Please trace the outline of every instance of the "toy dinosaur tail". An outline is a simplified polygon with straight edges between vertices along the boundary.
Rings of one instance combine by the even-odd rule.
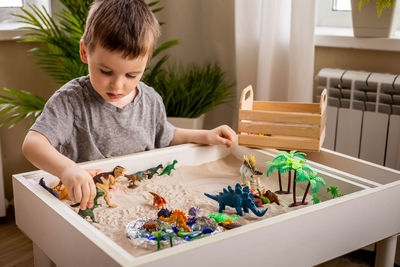
[[[57,192],[51,188],[47,186],[44,180],[44,178],[41,178],[39,182],[39,186],[40,185],[54,196],[58,199],[59,199],[59,196]]]
[[[216,195],[212,195],[207,193],[204,193],[204,195],[216,201],[218,201],[218,197]]]

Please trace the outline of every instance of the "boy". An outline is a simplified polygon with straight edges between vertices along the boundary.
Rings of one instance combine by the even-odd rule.
[[[190,142],[206,144],[221,144],[231,147],[236,140],[236,133],[226,125],[210,130],[192,130],[176,128],[167,122],[164,105],[160,96],[151,88],[139,81],[151,57],[159,32],[159,24],[146,4],[140,0],[99,0],[94,2],[90,9],[84,34],[81,41],[80,52],[82,61],[88,65],[90,75],[72,80],[60,88],[48,101],[42,113],[28,133],[23,144],[23,152],[26,158],[37,167],[59,177],[68,191],[71,201],[80,202],[80,209],[92,208],[96,192],[96,187],[90,174],[75,163],[122,155],[162,147]]]

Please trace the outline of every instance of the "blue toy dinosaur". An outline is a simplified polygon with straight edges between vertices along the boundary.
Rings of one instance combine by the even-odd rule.
[[[248,185],[242,189],[242,186],[238,183],[237,183],[234,191],[231,186],[223,189],[223,192],[220,192],[219,195],[213,195],[206,193],[204,193],[206,196],[214,200],[218,201],[219,205],[219,214],[224,210],[226,205],[232,207],[236,209],[238,215],[243,216],[242,208],[245,213],[249,213],[250,209],[256,216],[261,217],[267,212],[268,208],[261,211],[257,209],[255,204],[253,200],[252,201],[253,196],[250,192]]]

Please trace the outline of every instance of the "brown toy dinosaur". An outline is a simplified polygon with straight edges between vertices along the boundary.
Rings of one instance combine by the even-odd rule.
[[[110,198],[109,187],[115,185],[117,180],[118,176],[123,176],[126,169],[120,166],[116,166],[111,172],[106,172],[100,173],[93,177],[94,182],[97,188],[104,191],[104,199],[109,207],[117,207],[117,205],[111,203]]]
[[[279,205],[280,205],[280,202],[277,195],[271,191],[270,190],[266,190],[268,191],[263,195],[269,199],[271,204],[275,202],[276,203]]]
[[[169,223],[170,226],[174,221],[176,223],[176,227],[179,229],[182,227],[186,231],[190,232],[192,230],[187,226],[186,221],[187,223],[188,219],[183,211],[179,210],[174,210],[172,214],[169,218],[159,217],[158,219]]]
[[[144,178],[138,175],[134,174],[130,175],[126,174],[121,174],[125,177],[129,179],[128,189],[129,188],[133,188],[135,185],[135,181],[143,181],[144,179]]]

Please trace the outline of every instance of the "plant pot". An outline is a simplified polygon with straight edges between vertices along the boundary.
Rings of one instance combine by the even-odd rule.
[[[393,34],[397,26],[397,14],[396,10],[398,5],[398,1],[395,1],[393,8],[384,8],[379,18],[377,14],[377,9],[375,0],[372,0],[363,4],[360,10],[359,7],[359,0],[351,0],[352,15],[353,31],[355,37],[384,37],[388,38]]]
[[[204,119],[204,114],[203,114],[196,118],[192,118],[174,117],[167,117],[167,120],[176,127],[178,128],[195,129],[203,129]]]

